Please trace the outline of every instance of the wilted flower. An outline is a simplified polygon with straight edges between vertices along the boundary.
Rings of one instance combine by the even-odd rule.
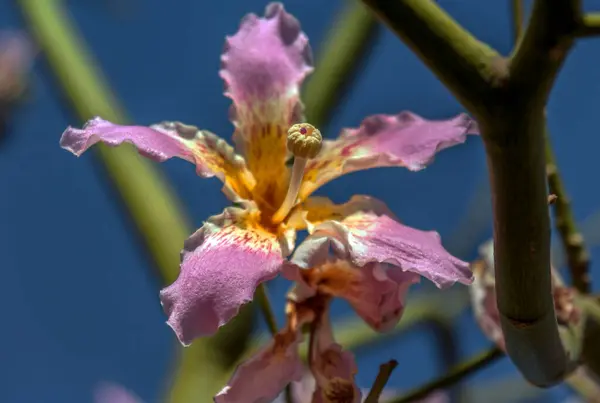
[[[313,402],[360,403],[361,393],[354,381],[357,368],[352,353],[343,350],[339,344],[335,343],[328,316],[329,296],[317,295],[301,302],[289,301],[287,308],[287,324],[264,349],[238,367],[228,384],[215,398],[215,403],[233,403],[243,401],[250,403],[273,401],[290,382],[299,382],[305,373],[305,369],[298,352],[298,346],[303,340],[302,327],[310,327],[309,338],[308,365],[316,384],[311,391]]]
[[[302,121],[302,104],[299,97],[301,83],[312,70],[311,53],[307,38],[296,19],[285,11],[280,3],[267,5],[264,18],[249,13],[242,21],[239,31],[226,39],[220,74],[226,83],[225,95],[232,99],[231,117],[235,128],[234,138],[236,150],[212,133],[177,122],[164,122],[150,127],[117,125],[98,118],[89,121],[81,130],[69,127],[61,137],[61,146],[78,156],[98,141],[113,146],[126,142],[132,143],[141,154],[158,161],[179,157],[194,163],[199,176],[216,176],[224,182],[224,192],[239,206],[226,208],[222,214],[212,217],[185,242],[181,257],[181,274],[173,284],[161,291],[161,300],[171,326],[183,344],[188,345],[194,338],[211,334],[237,314],[241,305],[252,300],[256,287],[279,274],[286,256],[293,250],[296,231],[320,225],[334,227],[349,234],[353,231],[364,235],[362,247],[352,249],[356,261],[395,261],[404,256],[403,264],[411,264],[411,255],[436,279],[469,281],[471,276],[466,264],[443,253],[428,254],[431,241],[440,242],[436,235],[413,230],[382,218],[363,228],[351,219],[356,212],[377,210],[377,203],[367,198],[354,199],[342,206],[310,196],[318,187],[348,172],[383,166],[402,166],[414,171],[424,168],[439,150],[464,142],[467,134],[477,132],[473,120],[462,114],[449,120],[429,121],[409,112],[403,112],[395,116],[377,115],[366,118],[358,129],[344,129],[336,140],[322,140],[318,130]],[[291,169],[285,164],[293,155],[294,163]]]

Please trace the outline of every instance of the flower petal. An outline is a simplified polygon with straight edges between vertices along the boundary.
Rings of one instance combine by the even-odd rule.
[[[168,322],[183,345],[189,345],[194,338],[214,334],[217,329],[235,316],[242,305],[252,300],[256,287],[261,283],[275,277],[278,273],[283,261],[280,244],[276,236],[258,227],[253,221],[253,215],[244,210],[236,208],[227,208],[223,214],[213,217],[201,228],[186,241],[181,256],[181,273],[175,282],[161,291],[160,296],[164,310],[168,317]]]
[[[111,383],[105,383],[103,382],[98,385],[95,391],[94,398],[95,403],[142,403],[142,401],[131,392],[123,387],[117,384]]]
[[[338,258],[351,260],[354,265],[361,267],[371,262],[379,262],[392,264],[404,270],[416,273],[428,279],[441,288],[447,287],[458,281],[464,284],[470,284],[473,277],[468,264],[452,256],[442,246],[439,234],[434,231],[421,231],[404,225],[385,215],[379,216],[373,213],[358,212],[340,221],[327,221],[316,227],[313,232],[298,248],[297,255],[314,264],[319,263],[310,257],[318,252],[319,256],[323,256],[324,237],[329,238],[329,246]]]
[[[324,141],[321,153],[307,164],[303,184],[299,196],[302,200],[319,187],[335,178],[347,173],[377,167],[402,166],[414,171],[420,170],[430,163],[437,152],[454,145],[465,142],[467,134],[478,134],[477,128],[473,120],[464,114],[445,120],[427,120],[415,114],[406,111],[394,116],[386,115],[376,115],[366,118],[358,129],[345,129],[337,140]]]
[[[18,32],[12,32],[4,31],[0,33],[0,102],[4,105],[16,100],[22,95],[26,85],[26,74],[29,72],[35,52],[31,43],[26,36]]]
[[[298,332],[284,331],[277,335],[269,345],[249,360],[238,367],[227,385],[214,399],[215,403],[236,403],[240,402],[255,403],[269,402],[274,400],[289,383],[300,381],[305,370],[298,354],[298,346],[302,338]]]
[[[320,323],[314,335],[315,339],[312,353],[312,363],[311,370],[315,378],[317,386],[313,395],[313,403],[330,403],[334,402],[345,403],[357,403],[361,402],[361,391],[356,385],[354,377],[358,370],[352,353],[348,351],[343,351],[341,346],[334,341],[330,323],[326,313],[322,318]]]
[[[361,318],[375,330],[382,332],[392,329],[398,322],[403,314],[405,297],[408,290],[411,285],[419,282],[420,276],[415,273],[403,271],[397,267],[381,263],[369,263],[362,267],[357,267],[344,260],[337,260],[316,266],[303,269],[298,265],[286,265],[283,273],[286,278],[295,282],[295,286],[290,294],[294,301],[301,302],[317,293],[346,299]],[[302,265],[302,260],[293,258],[291,262],[298,262]]]
[[[339,221],[353,214],[361,211],[366,212],[373,212],[378,215],[384,214],[395,218],[393,212],[386,206],[384,202],[372,197],[364,195],[354,195],[348,202],[341,204],[336,204],[326,197],[314,196],[310,197],[296,207],[292,212],[287,221],[288,225],[298,230],[308,229],[311,233],[315,226],[325,221],[332,220]]]
[[[242,21],[238,32],[233,36],[227,37],[224,51],[221,58],[222,62],[221,76],[225,82],[225,95],[233,100],[231,116],[236,129],[234,137],[236,143],[244,152],[250,169],[256,177],[259,187],[256,191],[265,198],[274,197],[267,202],[274,204],[273,208],[278,208],[287,190],[288,170],[284,165],[287,158],[286,137],[289,126],[300,121],[303,109],[299,96],[300,85],[307,74],[312,71],[312,58],[308,39],[302,31],[299,23],[292,15],[288,14],[281,3],[271,3],[266,8],[264,17],[260,18],[253,14],[247,15]]]
[[[182,124],[178,122],[164,122],[150,127],[138,126],[126,126],[118,125],[97,117],[86,123],[82,129],[67,127],[60,140],[61,147],[79,156],[94,144],[101,142],[111,146],[117,146],[125,142],[133,144],[140,154],[159,162],[163,162],[173,157],[179,157],[195,164],[197,173],[201,176],[208,177],[217,176],[234,190],[240,197],[247,197],[255,182],[253,177],[246,167],[245,160],[232,149],[226,142],[210,132],[202,131],[195,127]]]

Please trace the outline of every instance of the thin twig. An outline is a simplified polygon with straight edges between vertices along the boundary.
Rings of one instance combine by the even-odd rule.
[[[392,373],[395,368],[397,367],[398,363],[397,361],[392,359],[392,360],[380,365],[380,368],[375,380],[364,402],[365,403],[378,403],[380,396]]]
[[[511,0],[511,8],[513,19],[513,38],[515,43],[518,41],[522,34],[522,28],[524,17],[524,8],[522,0]]]
[[[578,37],[587,37],[596,36],[600,35],[600,12],[593,13],[589,13],[584,15],[581,25],[577,33]]]
[[[421,399],[438,390],[447,388],[460,381],[504,356],[504,354],[498,347],[494,347],[489,350],[482,353],[460,364],[441,377],[414,390],[404,395],[389,401],[389,403],[405,403],[414,401]]]
[[[325,40],[321,42],[317,56],[318,67],[308,80],[304,88],[302,97],[306,107],[305,112],[308,121],[316,127],[324,127],[334,108],[339,105],[339,101],[350,84],[355,73],[359,71],[359,67],[367,60],[373,43],[376,39],[381,26],[365,6],[356,0],[348,1],[344,9],[333,24],[331,29]]]
[[[557,196],[554,206],[555,223],[561,239],[566,255],[568,264],[571,274],[573,284],[578,291],[585,294],[589,293],[591,289],[591,278],[589,274],[589,268],[590,258],[582,235],[578,229],[571,207],[571,204],[565,188],[562,182],[550,141],[550,137],[548,131],[546,133],[546,159],[549,190]]]

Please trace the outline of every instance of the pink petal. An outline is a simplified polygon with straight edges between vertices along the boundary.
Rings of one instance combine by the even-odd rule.
[[[439,234],[434,231],[421,231],[404,225],[384,215],[380,216],[373,213],[358,212],[340,221],[328,221],[317,226],[313,232],[298,248],[296,255],[313,264],[318,263],[309,257],[317,252],[323,257],[324,239],[329,238],[328,245],[339,259],[350,259],[354,265],[361,267],[371,262],[388,263],[399,267],[404,271],[416,273],[428,279],[441,288],[449,286],[456,282],[471,284],[473,277],[468,264],[452,256],[442,246]]]
[[[213,217],[186,241],[181,256],[181,271],[177,280],[171,285],[161,291],[160,296],[164,310],[168,317],[168,322],[183,345],[189,345],[195,338],[214,334],[218,328],[226,323],[235,316],[242,305],[251,301],[257,286],[261,283],[276,277],[283,262],[279,241],[274,235],[248,226],[248,221],[252,216],[238,208],[228,208],[222,215]]]
[[[358,129],[345,129],[337,140],[324,142],[322,152],[307,164],[303,185],[299,197],[303,199],[319,187],[337,177],[350,172],[379,167],[402,166],[414,171],[421,170],[432,161],[437,152],[465,141],[467,134],[478,134],[477,127],[472,119],[463,114],[447,120],[427,120],[415,114],[405,111],[395,116],[385,115],[376,115],[366,118]]]
[[[278,189],[287,186],[285,162],[287,158],[286,137],[289,126],[300,121],[303,109],[299,96],[301,83],[312,70],[311,52],[307,37],[302,31],[299,23],[292,15],[288,14],[281,3],[270,3],[266,8],[264,17],[257,17],[254,13],[243,17],[239,30],[235,35],[226,38],[225,48],[221,58],[222,64],[220,74],[225,83],[225,95],[233,100],[231,117],[236,127],[235,140],[238,146],[244,150],[249,167],[256,177],[259,185],[268,182],[264,186],[276,185]]]
[[[246,167],[244,159],[233,151],[232,147],[212,133],[205,131],[200,131],[197,127],[184,125],[178,122],[164,122],[150,127],[138,126],[127,126],[117,125],[97,117],[86,123],[82,129],[67,127],[60,140],[61,147],[79,156],[94,144],[101,142],[111,146],[117,146],[125,142],[133,144],[140,154],[159,162],[163,162],[173,157],[179,157],[195,164],[197,173],[204,177],[211,177],[217,175],[220,179],[230,181],[235,191],[243,197],[245,188],[251,188],[254,184],[254,179]]]
[[[313,363],[311,370],[316,380],[317,386],[313,395],[313,403],[339,402],[342,403],[361,403],[361,392],[355,382],[354,377],[358,370],[352,353],[347,351],[343,351],[341,346],[334,341],[330,323],[326,315],[325,315],[315,333],[314,351],[312,351]]]
[[[24,34],[13,32],[4,31],[0,33],[0,99],[4,102],[11,102],[21,95],[25,87],[25,78],[30,69],[35,52],[31,43]]]
[[[214,399],[215,403],[236,403],[240,402],[255,403],[272,402],[290,382],[300,381],[305,370],[298,354],[298,345],[302,338],[298,333],[282,332],[264,349],[249,360],[238,367],[227,385]]]
[[[346,299],[362,319],[374,329],[382,332],[387,331],[394,327],[401,318],[404,308],[404,300],[410,286],[420,281],[420,277],[417,273],[406,272],[397,267],[380,263],[370,263],[362,267],[356,267],[345,261],[338,260],[303,269],[298,265],[286,265],[282,274],[288,279],[296,283],[290,294],[290,298],[297,302],[302,302],[318,293]],[[291,262],[303,263],[294,256]]]
[[[419,282],[420,278],[418,274],[402,271],[400,268],[379,263],[370,263],[360,269],[361,276],[359,285],[354,289],[347,289],[347,292],[339,296],[348,301],[367,324],[377,331],[383,332],[391,330],[399,321],[404,311],[404,300],[410,286]]]
[[[94,399],[95,403],[142,403],[142,401],[131,392],[119,385],[111,383],[102,383],[95,389]]]

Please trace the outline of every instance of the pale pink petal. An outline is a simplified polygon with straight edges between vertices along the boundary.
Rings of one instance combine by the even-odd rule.
[[[285,196],[285,188],[287,184],[287,169],[284,164],[288,154],[286,146],[287,129],[294,123],[298,123],[302,115],[302,105],[300,99],[300,86],[306,75],[312,71],[311,52],[307,36],[302,32],[299,22],[286,11],[281,3],[272,3],[266,6],[264,17],[249,14],[243,18],[239,30],[235,35],[226,38],[225,48],[221,58],[222,64],[220,74],[225,83],[225,95],[232,99],[231,118],[236,128],[234,139],[239,148],[244,151],[250,169],[255,176],[259,185],[276,190],[278,198]]]
[[[121,386],[117,384],[111,383],[100,383],[96,388],[94,395],[94,399],[95,403],[142,403],[142,401],[130,391]]]
[[[30,70],[35,51],[29,39],[23,34],[18,32],[2,31],[0,34],[0,103],[4,104],[9,103],[17,99],[22,94],[26,84],[26,76]]]
[[[323,250],[327,245],[338,258],[350,260],[354,265],[361,267],[371,262],[388,263],[399,267],[403,270],[418,274],[428,279],[441,288],[449,286],[456,282],[471,284],[473,277],[469,265],[448,253],[441,244],[441,238],[436,231],[422,231],[404,225],[385,215],[379,216],[373,213],[358,212],[340,221],[328,221],[317,226],[309,237],[299,246],[295,256],[301,256],[303,261],[309,261],[313,265],[319,263],[310,255],[318,252],[318,256],[324,256]],[[330,238],[326,243],[325,238]]]
[[[110,146],[118,146],[125,142],[133,144],[141,154],[160,163],[174,157],[182,158],[196,165],[196,170],[199,175],[205,177],[217,176],[231,185],[234,191],[243,197],[247,195],[249,190],[254,186],[254,179],[246,167],[244,159],[235,153],[232,147],[212,133],[177,122],[164,122],[150,127],[140,126],[122,126],[96,117],[86,123],[82,129],[68,127],[64,132],[60,140],[61,147],[79,156],[94,144],[101,142]]]
[[[296,259],[296,254],[292,260],[301,264],[287,264],[282,274],[288,279],[295,282],[294,287],[288,297],[297,302],[302,302],[318,293],[346,299],[362,319],[374,329],[382,332],[387,331],[394,327],[401,318],[404,308],[404,300],[410,286],[420,281],[420,275],[410,272],[404,272],[401,268],[381,263],[369,263],[362,267],[357,267],[344,260],[337,260],[306,268],[301,268],[302,262]]]
[[[300,194],[302,200],[319,187],[333,179],[347,173],[377,167],[401,166],[413,171],[421,170],[433,160],[435,154],[443,149],[465,142],[467,134],[478,134],[477,126],[472,119],[462,113],[448,120],[427,120],[413,113],[406,111],[394,116],[386,115],[376,115],[366,118],[358,129],[345,129],[337,140],[324,142],[321,153],[307,164],[303,185]]]
[[[360,268],[360,281],[355,288],[347,288],[345,293],[338,295],[347,300],[366,323],[376,330],[382,332],[391,330],[398,322],[402,316],[405,305],[405,297],[411,285],[419,282],[420,276],[415,273],[402,271],[399,267],[378,263],[371,263]]]
[[[352,353],[348,351],[343,351],[341,346],[334,341],[329,321],[327,315],[324,315],[315,333],[314,350],[311,352],[312,356],[312,363],[311,370],[316,381],[317,386],[313,395],[313,403],[326,403],[330,402],[349,403],[361,403],[361,391],[356,385],[354,377],[358,370]]]
[[[227,385],[214,399],[215,403],[260,403],[273,401],[290,382],[300,381],[304,371],[304,367],[298,354],[298,345],[301,341],[301,335],[285,331],[275,336],[272,342],[264,349],[238,367]]]
[[[222,215],[213,217],[185,242],[181,257],[181,271],[177,280],[171,285],[161,291],[160,296],[164,310],[168,317],[168,324],[172,327],[182,344],[189,345],[194,338],[210,335],[236,315],[242,305],[251,301],[257,286],[261,283],[276,277],[283,262],[279,241],[274,235],[251,227],[245,229],[248,217],[243,209],[229,208]]]

